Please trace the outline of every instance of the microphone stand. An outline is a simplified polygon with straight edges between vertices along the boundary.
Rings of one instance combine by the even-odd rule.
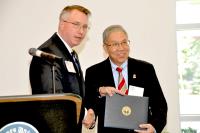
[[[51,65],[52,77],[52,84],[53,94],[56,94],[56,89],[55,76],[55,69],[56,65],[56,60],[52,60],[50,61],[46,61]],[[62,61],[62,60],[60,57],[57,61]]]
[[[41,51],[34,48],[30,48],[32,49],[29,49],[29,54],[31,55],[39,58],[39,56],[42,60],[43,58],[45,62],[46,60],[46,64],[47,63],[51,66],[52,76],[52,84],[53,94],[57,93],[56,92],[56,90],[55,86],[56,88],[55,81],[55,65],[56,67],[55,61],[59,61],[63,59],[62,58],[53,54],[48,53],[44,52]],[[40,54],[37,54],[37,52],[38,50]]]
[[[56,65],[54,61],[45,61],[51,66],[52,78],[52,86],[53,94],[56,94],[56,90],[55,79],[55,67]]]
[[[56,94],[56,89],[55,76],[55,75],[56,61],[54,60],[50,61],[46,61],[49,65],[50,63],[52,74],[52,86],[53,94]],[[61,57],[60,59],[56,60],[58,61],[62,61]]]
[[[56,60],[52,60],[50,61],[46,61],[49,62],[50,66],[51,64],[52,78],[52,84],[53,94],[56,94],[56,90],[55,77],[55,70],[56,64]],[[58,58],[57,61],[62,61],[62,58]]]
[[[53,86],[52,90],[53,88],[53,94],[57,93],[56,92],[55,85],[55,65],[54,62],[51,68],[52,70],[52,88]]]

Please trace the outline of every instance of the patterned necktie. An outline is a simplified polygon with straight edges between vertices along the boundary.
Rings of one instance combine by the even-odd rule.
[[[75,63],[76,68],[77,68],[79,75],[81,71],[81,69],[80,64],[78,58],[78,57],[75,51],[73,50],[71,53],[74,61]]]
[[[84,80],[82,72],[80,63],[78,59],[78,56],[75,50],[74,49],[71,53],[72,56],[75,64],[75,68],[77,71],[79,78],[78,77],[79,85],[80,88],[78,88],[80,92],[79,96],[80,95],[82,97],[84,97],[85,93],[85,87]]]
[[[118,90],[120,90],[126,94],[127,96],[128,94],[128,90],[126,86],[125,79],[122,74],[122,68],[118,67],[115,69],[117,70],[119,74],[118,83]]]

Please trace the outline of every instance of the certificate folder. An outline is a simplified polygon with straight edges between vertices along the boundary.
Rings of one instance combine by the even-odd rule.
[[[125,129],[140,129],[141,131],[141,128],[139,128],[139,124],[142,124],[147,123],[148,115],[148,97],[129,96],[123,96],[116,94],[113,96],[106,96],[105,110],[104,121],[104,127],[116,128]]]

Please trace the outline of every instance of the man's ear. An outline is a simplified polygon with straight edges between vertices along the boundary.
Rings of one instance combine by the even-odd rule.
[[[106,44],[103,44],[103,47],[106,54],[107,52],[107,48]]]
[[[63,29],[65,21],[64,23],[64,21],[60,21],[59,23],[59,27],[62,29]]]
[[[108,52],[106,44],[103,44],[103,50],[104,48],[103,55],[106,59],[108,56]]]

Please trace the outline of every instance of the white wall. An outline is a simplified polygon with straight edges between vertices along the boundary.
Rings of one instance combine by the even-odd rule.
[[[119,24],[123,25],[129,34],[129,38],[132,44],[130,56],[148,61],[154,64],[158,76],[169,106],[167,129],[169,133],[180,133],[179,116],[179,104],[178,100],[177,71],[176,46],[175,35],[175,0],[140,0],[136,1],[130,0],[123,1],[109,0],[101,0],[97,1],[91,0],[84,1],[78,0],[75,1],[71,0],[59,0],[55,1],[43,0],[0,0],[0,58],[1,62],[0,69],[0,96],[11,95],[19,95],[30,94],[30,89],[28,73],[31,57],[28,53],[29,48],[33,47],[37,47],[45,41],[57,30],[58,16],[62,8],[70,4],[80,4],[89,8],[92,12],[92,16],[91,20],[92,24],[85,43],[81,47],[77,47],[83,71],[89,66],[94,64],[104,59],[105,57],[102,47],[102,33],[105,28],[106,27],[112,24]]]

